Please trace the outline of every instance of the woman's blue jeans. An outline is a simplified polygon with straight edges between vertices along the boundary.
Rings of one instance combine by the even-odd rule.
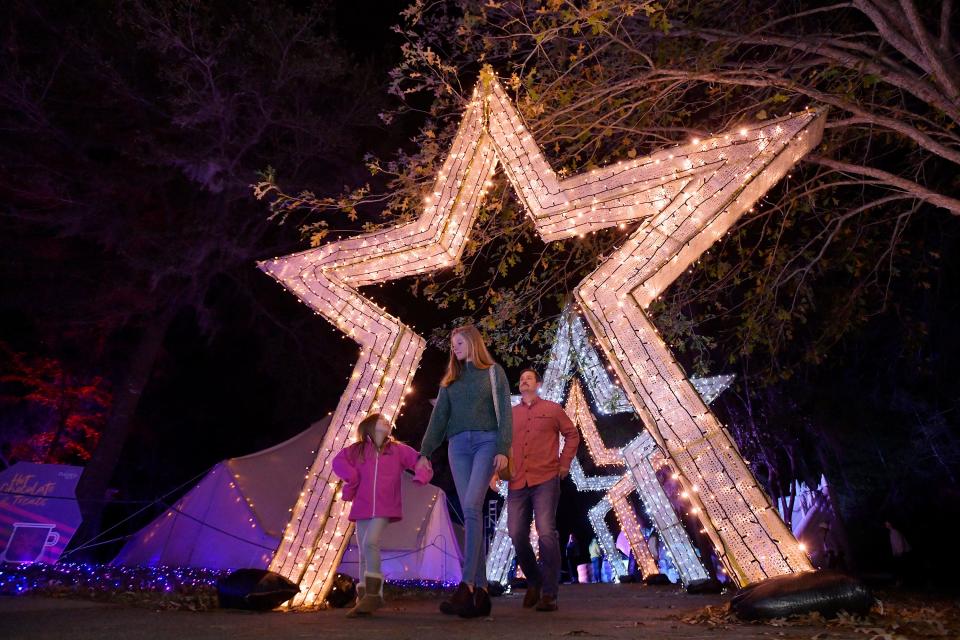
[[[493,431],[464,431],[449,438],[448,457],[464,519],[465,531],[465,540],[463,554],[462,580],[481,588],[487,588],[486,567],[486,554],[482,514],[484,501],[489,483],[493,473],[493,462],[497,452],[497,433]]]

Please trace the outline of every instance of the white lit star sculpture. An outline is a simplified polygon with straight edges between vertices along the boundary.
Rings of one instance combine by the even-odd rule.
[[[448,155],[424,201],[421,217],[388,229],[329,243],[312,250],[261,262],[261,268],[362,346],[360,356],[301,492],[270,568],[300,584],[303,591],[290,602],[292,606],[318,604],[325,598],[349,532],[345,505],[337,500],[337,482],[330,469],[331,458],[346,444],[358,420],[371,410],[395,418],[424,348],[424,340],[357,290],[362,286],[447,268],[458,261],[485,192],[499,163],[545,242],[555,241],[642,219],[640,227],[575,290],[589,324],[649,431],[674,461],[687,484],[698,484],[704,525],[739,584],[812,568],[810,563],[732,445],[732,441],[689,384],[644,312],[645,307],[821,139],[824,114],[810,110],[655,153],[650,157],[618,163],[560,180],[549,166],[504,90],[488,68],[471,97]]]
[[[595,463],[606,466],[617,464],[625,466],[628,472],[622,477],[601,476],[577,480],[571,466],[571,475],[580,490],[595,490],[601,483],[606,493],[605,498],[589,514],[598,539],[609,557],[617,557],[606,552],[614,543],[605,523],[605,515],[612,508],[630,544],[643,575],[658,572],[649,552],[635,513],[627,498],[631,490],[636,489],[649,520],[660,533],[661,538],[683,584],[687,585],[708,578],[707,574],[671,502],[657,478],[656,469],[664,464],[660,452],[646,429],[621,450],[606,447],[596,428],[589,405],[578,383],[570,388],[567,410],[583,432],[588,452]],[[614,383],[592,344],[579,316],[567,311],[561,318],[544,377],[544,389],[555,399],[562,399],[567,380],[575,364],[600,414],[635,413],[619,385]],[[707,406],[732,383],[734,375],[723,375],[706,378],[691,378],[690,381]],[[627,570],[621,562],[612,561],[613,572],[621,577]]]
[[[587,455],[596,466],[627,468],[623,474],[587,476],[576,458],[571,462],[570,477],[578,491],[606,493],[587,515],[604,553],[610,560],[614,575],[620,579],[627,574],[627,565],[619,559],[614,540],[605,520],[607,513],[612,509],[628,540],[643,576],[659,572],[628,496],[636,490],[648,517],[657,530],[683,584],[688,585],[709,577],[669,498],[657,478],[656,469],[667,463],[646,429],[622,449],[606,447],[599,433],[583,388],[578,381],[568,384],[575,374],[579,375],[601,414],[636,413],[621,389],[614,383],[591,342],[578,314],[567,308],[561,316],[546,366],[540,393],[543,397],[565,405],[565,410],[583,434]],[[507,509],[503,509],[499,517],[487,556],[487,578],[505,584],[515,552],[508,531]],[[690,382],[708,405],[733,382],[734,375],[723,375],[706,378],[691,378]],[[507,498],[506,484],[501,482],[500,493]],[[531,527],[531,542],[537,541],[536,530]],[[520,403],[520,396],[513,396],[513,405]]]

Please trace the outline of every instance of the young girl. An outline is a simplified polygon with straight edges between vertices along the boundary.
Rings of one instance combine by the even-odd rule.
[[[503,368],[494,362],[477,328],[471,324],[454,329],[451,335],[451,348],[446,374],[441,382],[439,396],[421,445],[418,468],[429,469],[429,456],[445,439],[449,441],[448,456],[465,522],[465,539],[461,582],[451,598],[440,604],[440,611],[471,618],[488,616],[492,609],[487,587],[482,513],[484,500],[491,475],[507,466],[512,439],[512,417],[509,385]]]
[[[416,470],[414,481],[424,485],[432,478],[432,469],[427,465],[416,466],[419,453],[408,445],[399,442],[390,435],[391,425],[377,412],[364,418],[357,426],[357,442],[341,450],[332,463],[333,472],[344,481],[342,498],[353,503],[348,520],[355,522],[360,562],[359,570],[363,586],[358,585],[358,602],[347,616],[369,615],[383,604],[380,541],[384,530],[389,523],[401,520],[403,516],[401,489],[401,475],[404,470]]]

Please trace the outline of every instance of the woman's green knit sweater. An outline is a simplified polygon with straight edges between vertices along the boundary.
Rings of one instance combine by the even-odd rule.
[[[441,388],[420,448],[420,454],[429,457],[441,443],[459,433],[472,430],[497,432],[497,450],[499,454],[509,455],[512,438],[512,410],[509,385],[505,372],[499,364],[494,364],[496,389],[500,410],[500,418],[498,423],[492,396],[489,370],[477,368],[472,362],[465,362],[459,378],[448,386]]]

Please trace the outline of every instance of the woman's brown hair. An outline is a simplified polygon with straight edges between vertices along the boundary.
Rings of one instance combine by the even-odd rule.
[[[368,437],[375,445],[375,428],[377,423],[381,418],[385,419],[381,413],[371,413],[358,423],[356,430],[356,441],[351,447],[353,448],[356,462],[362,462],[364,455],[364,445]],[[380,450],[382,453],[390,445],[398,441],[389,433],[388,433]]]
[[[452,341],[455,336],[462,335],[469,342],[473,364],[479,369],[487,369],[496,364],[488,350],[478,329],[472,323],[455,328],[451,333],[450,340]],[[456,356],[451,345],[447,369],[440,386],[446,387],[458,380],[462,373],[463,366]]]

